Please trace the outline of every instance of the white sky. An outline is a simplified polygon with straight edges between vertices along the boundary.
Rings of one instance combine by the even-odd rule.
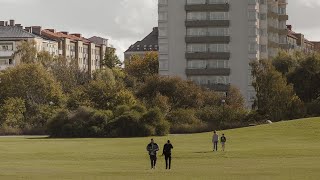
[[[46,28],[54,28],[60,31],[68,31],[71,33],[81,32],[85,37],[89,37],[96,35],[109,38],[111,44],[116,47],[120,58],[123,58],[123,52],[132,44],[141,39],[152,31],[153,27],[157,26],[157,0],[0,0],[0,20],[4,20],[15,19],[17,23],[24,25],[22,26],[40,25]],[[304,33],[309,40],[320,41],[320,22],[318,18],[320,18],[320,0],[289,0],[288,12],[289,16],[289,24],[292,24],[295,31]]]

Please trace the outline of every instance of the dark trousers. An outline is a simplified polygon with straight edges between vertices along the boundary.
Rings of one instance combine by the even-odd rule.
[[[214,145],[213,150],[218,151],[218,142],[214,142]]]
[[[151,167],[151,168],[155,168],[157,159],[156,155],[150,155]]]
[[[171,169],[171,161],[172,157],[171,159],[171,154],[165,154],[166,170],[167,169]]]

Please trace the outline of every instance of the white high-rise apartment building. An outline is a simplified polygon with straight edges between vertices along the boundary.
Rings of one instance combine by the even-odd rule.
[[[287,39],[286,21],[289,19],[286,13],[287,0],[159,0],[158,8],[159,14],[159,53],[160,75],[169,76],[178,76],[184,79],[190,79],[198,84],[220,92],[226,92],[231,85],[239,88],[246,100],[249,107],[255,95],[255,91],[252,85],[252,81],[251,70],[249,64],[250,62],[275,56],[281,47],[286,47]]]

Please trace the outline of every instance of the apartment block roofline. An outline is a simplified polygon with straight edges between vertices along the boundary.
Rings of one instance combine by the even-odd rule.
[[[293,32],[293,26],[291,25],[287,25],[288,35],[290,37],[296,39],[300,39],[301,36],[304,36],[304,34],[295,32],[294,30]],[[311,41],[303,37],[303,38],[304,43],[308,43],[307,44],[313,45],[313,41]]]
[[[99,38],[103,40],[108,40],[106,39],[101,37],[95,36],[92,37],[88,39],[88,38],[83,37],[81,33],[70,33],[67,31],[56,31],[56,29],[49,29],[51,28],[44,29],[40,26],[28,26],[23,29],[23,26],[20,24],[15,24],[15,20],[12,19],[8,21],[0,21],[0,27],[15,27],[19,28],[28,34],[33,36],[37,36],[47,40],[56,41],[58,41],[65,38],[69,39],[74,42],[81,41],[85,44],[95,43],[98,46],[105,45],[102,43],[97,43],[97,42],[90,39]],[[107,45],[107,43],[104,44]]]
[[[36,38],[37,36],[24,30],[20,27],[16,26],[0,26],[0,37],[1,39],[6,38],[12,38],[23,39]]]
[[[153,51],[158,51],[158,40],[159,32],[158,27],[154,27],[151,33],[146,36],[145,38],[140,41],[138,41],[129,47],[125,52],[136,52]]]

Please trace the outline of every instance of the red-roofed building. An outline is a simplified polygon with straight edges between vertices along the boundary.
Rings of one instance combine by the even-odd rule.
[[[290,51],[296,51],[294,50],[302,51],[306,53],[309,53],[314,52],[315,48],[315,47],[314,43],[306,39],[303,34],[295,32],[292,29],[292,25],[287,25],[288,34],[287,37],[288,45],[287,49]]]
[[[25,30],[29,31],[33,34],[37,35],[41,37],[50,39],[58,42],[58,51],[60,56],[67,58],[71,63],[74,59],[81,70],[88,71],[91,75],[95,70],[100,69],[100,61],[104,58],[107,48],[108,44],[108,40],[103,38],[94,36],[94,37],[88,39],[83,37],[80,33],[74,33],[70,34],[69,32],[64,31],[58,32],[54,29],[43,29],[39,26],[33,26],[31,27],[26,27]]]

